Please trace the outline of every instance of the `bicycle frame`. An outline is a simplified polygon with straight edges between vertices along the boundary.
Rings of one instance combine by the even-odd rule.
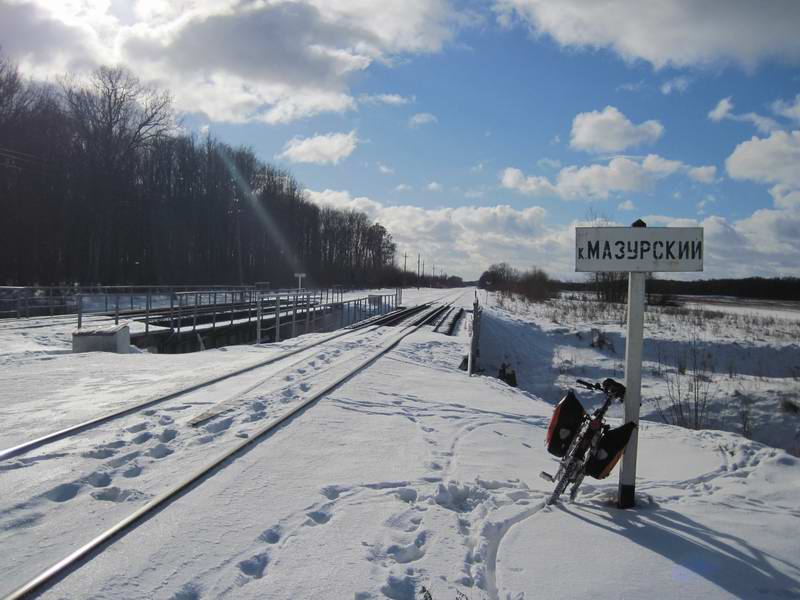
[[[550,505],[555,503],[571,482],[570,501],[574,500],[584,477],[586,464],[594,455],[597,451],[599,442],[603,433],[611,427],[603,422],[604,417],[614,397],[619,397],[619,390],[611,387],[603,387],[578,380],[581,385],[590,389],[602,390],[605,395],[605,400],[602,406],[594,411],[591,417],[585,416],[579,430],[561,461],[556,474],[553,478],[542,471],[541,476],[547,480],[556,482],[556,486],[552,494],[548,498],[545,504]]]

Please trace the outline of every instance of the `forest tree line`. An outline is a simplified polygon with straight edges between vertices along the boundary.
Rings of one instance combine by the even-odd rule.
[[[180,133],[169,94],[143,85],[128,70],[102,67],[85,80],[64,78],[56,85],[35,84],[22,78],[15,64],[0,56],[0,284],[17,285],[97,284],[112,285],[243,284],[269,281],[275,287],[293,284],[295,271],[307,272],[309,284],[391,285],[402,281],[402,274],[394,265],[396,246],[386,229],[362,213],[319,207],[306,199],[301,185],[288,172],[260,161],[250,148],[234,148],[215,139]]]

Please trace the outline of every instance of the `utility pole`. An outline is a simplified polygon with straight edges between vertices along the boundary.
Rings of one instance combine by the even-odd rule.
[[[404,288],[406,284],[407,261],[407,253],[408,252],[404,251],[404,262],[403,271],[402,284]]]
[[[425,275],[425,263],[423,259],[422,266],[422,278],[424,281]]]
[[[420,263],[421,257],[420,253],[418,253],[418,257],[417,276],[417,287],[419,290],[420,270]]]

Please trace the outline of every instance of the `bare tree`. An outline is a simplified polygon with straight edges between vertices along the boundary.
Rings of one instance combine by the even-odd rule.
[[[77,85],[67,81],[63,86],[64,98],[77,133],[84,142],[112,169],[125,160],[130,160],[134,152],[166,133],[174,126],[171,97],[168,92],[145,86],[126,68],[104,66],[97,69],[85,84]]]

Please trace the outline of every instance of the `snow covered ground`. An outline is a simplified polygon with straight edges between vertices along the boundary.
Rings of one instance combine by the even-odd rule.
[[[555,465],[543,449],[544,432],[560,386],[574,379],[553,358],[558,346],[574,347],[576,370],[584,359],[583,345],[562,343],[575,334],[529,313],[498,307],[491,297],[483,322],[482,349],[488,373],[492,357],[511,354],[523,389],[513,389],[489,375],[469,377],[457,369],[467,340],[468,321],[450,338],[426,328],[405,338],[398,347],[134,529],[45,593],[44,598],[225,598],[418,599],[423,585],[435,599],[604,598],[787,598],[800,596],[800,546],[796,534],[800,517],[800,461],[781,450],[727,432],[691,430],[650,422],[641,427],[637,510],[621,511],[612,506],[617,478],[586,482],[576,504],[542,508],[549,486],[537,473]],[[339,338],[261,371],[107,424],[97,430],[0,463],[0,593],[7,593],[171,484],[320,387],[398,333],[394,327]],[[0,375],[0,448],[145,397],[254,362],[282,349],[309,342],[309,335],[275,345],[231,348],[184,355],[132,355],[8,352]],[[246,390],[226,413],[194,430],[186,422],[209,406]],[[587,362],[585,377],[608,377],[617,358]],[[458,302],[469,308],[474,292],[467,289]],[[404,303],[413,303],[415,294],[407,290]],[[452,293],[427,290],[427,297]]]
[[[643,418],[663,422],[658,408],[670,419],[671,399],[680,396],[686,410],[694,407],[696,389],[698,403],[707,400],[705,427],[743,433],[755,440],[800,454],[800,311],[793,313],[784,308],[770,312],[747,312],[732,306],[701,306],[694,308],[648,307],[645,317],[644,363],[642,374]],[[516,369],[520,387],[550,401],[555,401],[563,389],[579,378],[624,377],[626,314],[624,305],[601,305],[595,302],[560,299],[538,304],[481,292],[481,300],[490,304],[484,325],[487,330],[482,364],[488,374],[496,374],[502,361]],[[594,327],[604,332],[609,345],[602,349],[591,346]],[[609,414],[621,416],[621,410],[613,411]]]

